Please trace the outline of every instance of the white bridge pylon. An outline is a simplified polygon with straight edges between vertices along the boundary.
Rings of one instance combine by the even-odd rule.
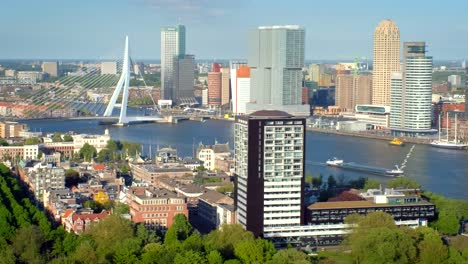
[[[128,124],[127,115],[127,108],[129,92],[130,71],[129,44],[128,36],[126,36],[125,45],[123,64],[122,71],[120,78],[118,82],[115,90],[111,98],[103,115],[109,117],[111,116],[117,100],[123,87],[123,92],[120,113],[118,124],[123,125]]]

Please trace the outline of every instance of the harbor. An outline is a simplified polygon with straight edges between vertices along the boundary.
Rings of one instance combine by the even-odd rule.
[[[124,127],[106,126],[99,126],[97,120],[72,120],[65,122],[58,120],[31,120],[25,122],[32,131],[53,132],[64,132],[73,131],[77,133],[102,134],[104,129],[108,128],[112,137],[121,140],[137,142],[142,144],[145,152],[149,151],[150,144],[155,150],[157,145],[168,145],[177,149],[181,157],[192,156],[194,143],[212,144],[216,141],[224,143],[228,141],[232,150],[233,146],[233,131],[234,123],[220,120],[208,120],[204,123],[189,121],[180,122],[176,125],[151,123]],[[362,176],[384,181],[391,179],[391,177],[384,177],[368,173],[346,170],[337,170],[326,165],[325,161],[331,157],[335,157],[360,164],[371,164],[376,167],[385,168],[391,168],[396,164],[402,164],[413,144],[403,139],[407,143],[405,147],[397,147],[389,145],[389,141],[394,137],[389,137],[384,140],[377,140],[371,137],[360,137],[330,133],[320,133],[308,129],[306,136],[306,174],[316,176],[322,175],[327,178],[329,175],[342,176],[347,179],[354,179]],[[406,177],[414,179],[423,185],[424,189],[442,194],[452,198],[468,199],[468,178],[466,173],[468,169],[468,151],[461,151],[435,148],[425,144],[416,144],[410,158],[408,158],[403,169]]]

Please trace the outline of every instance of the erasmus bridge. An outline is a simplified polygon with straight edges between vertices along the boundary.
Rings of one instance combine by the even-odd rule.
[[[145,99],[151,103],[150,107],[132,109],[133,114],[128,115],[129,91],[132,63],[130,56],[128,35],[125,40],[125,45],[123,62],[117,64],[122,66],[120,76],[113,74],[101,74],[98,69],[94,69],[85,73],[71,75],[60,79],[46,88],[39,89],[24,99],[18,105],[25,109],[24,113],[26,118],[38,119],[43,118],[93,119],[106,120],[114,123],[119,126],[127,125],[133,123],[152,122],[156,122],[164,119],[154,99],[150,89],[147,85],[139,70],[140,78],[144,82],[145,88],[136,87],[133,97],[139,99]],[[116,114],[114,110],[118,110],[120,107],[120,113]],[[112,93],[112,96],[107,100],[108,96]]]

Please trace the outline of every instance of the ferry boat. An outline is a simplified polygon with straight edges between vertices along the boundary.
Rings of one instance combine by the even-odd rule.
[[[343,169],[363,172],[372,174],[385,176],[392,177],[398,177],[403,175],[404,171],[401,169],[396,165],[395,164],[396,169],[389,169],[376,167],[365,165],[359,164],[352,162],[345,162],[342,160],[335,157],[326,161],[326,164],[329,166],[335,167]]]
[[[394,138],[393,140],[388,143],[391,145],[399,146],[403,146],[406,144],[403,141],[398,138]]]
[[[457,116],[455,113],[455,137],[453,141],[449,141],[449,113],[447,113],[447,123],[446,128],[447,126],[446,134],[447,132],[447,138],[444,140],[441,139],[441,128],[440,115],[439,118],[439,130],[438,135],[439,133],[439,139],[435,141],[434,140],[431,144],[432,147],[448,149],[452,149],[461,150],[466,149],[468,148],[468,144],[460,142],[458,139],[457,132],[458,128],[457,123]]]

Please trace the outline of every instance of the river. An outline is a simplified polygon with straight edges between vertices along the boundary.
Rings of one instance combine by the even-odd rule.
[[[147,153],[151,144],[153,150],[158,146],[170,146],[177,149],[180,157],[192,156],[193,146],[201,142],[205,144],[212,144],[216,141],[222,143],[229,142],[233,147],[233,122],[209,120],[203,123],[190,121],[184,121],[177,124],[138,124],[125,127],[107,126],[102,126],[95,120],[59,121],[55,120],[34,120],[23,122],[28,125],[31,131],[41,131],[45,133],[71,131],[78,133],[103,134],[106,127],[108,128],[113,139],[138,142],[143,144],[144,152]],[[413,145],[409,144],[404,147],[390,146],[386,141],[318,133],[314,132],[306,132],[306,174],[317,175],[322,174],[325,178],[332,174],[339,178],[352,179],[362,176],[369,177],[384,183],[389,178],[357,172],[346,171],[325,166],[324,162],[331,157],[338,157],[345,160],[378,167],[391,168],[396,164],[401,165]],[[468,151],[449,150],[433,148],[427,145],[416,145],[406,165],[405,175],[422,184],[423,189],[439,193],[451,198],[468,199]]]

